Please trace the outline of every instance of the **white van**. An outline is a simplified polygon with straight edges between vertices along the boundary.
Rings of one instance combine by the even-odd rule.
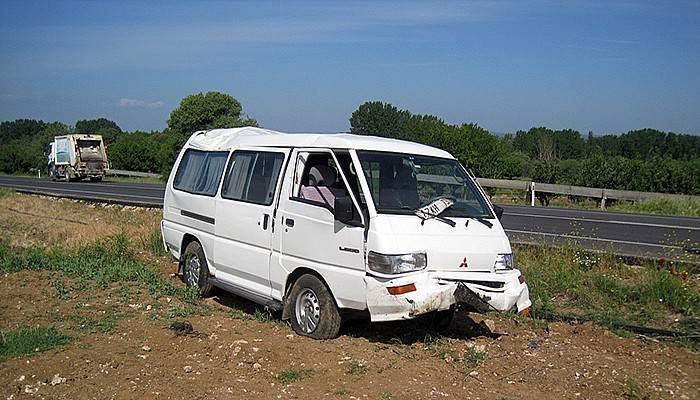
[[[514,265],[511,248],[493,206],[470,174],[451,154],[433,147],[393,139],[345,134],[290,134],[249,127],[195,132],[186,142],[167,181],[161,227],[166,249],[180,261],[180,273],[187,285],[198,287],[205,296],[216,286],[282,312],[297,333],[315,338],[332,338],[338,335],[342,316],[354,310],[366,312],[373,321],[401,320],[432,312],[439,326],[449,325],[455,304],[463,302],[481,312],[489,310],[528,312],[531,304],[525,279]]]

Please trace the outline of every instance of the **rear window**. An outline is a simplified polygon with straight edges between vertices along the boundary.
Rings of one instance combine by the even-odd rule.
[[[229,153],[225,151],[212,152],[188,149],[183,156],[178,168],[173,184],[174,188],[180,190],[191,193],[211,196],[215,195],[225,167],[226,161]]]

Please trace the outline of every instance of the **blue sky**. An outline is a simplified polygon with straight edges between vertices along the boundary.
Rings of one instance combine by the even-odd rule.
[[[494,132],[508,132],[540,125],[604,134],[644,127],[700,134],[700,1],[544,1],[384,2],[374,1],[332,2],[126,1],[42,2],[5,0],[0,8],[0,119],[33,118],[74,124],[76,120],[103,116],[115,120],[123,129],[162,130],[171,110],[188,94],[212,90],[227,92],[241,101],[245,112],[268,128],[290,131],[347,131],[349,115],[365,100],[382,100],[413,112],[435,114],[452,123],[474,122]]]

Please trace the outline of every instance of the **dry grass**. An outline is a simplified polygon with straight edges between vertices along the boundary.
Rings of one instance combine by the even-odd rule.
[[[25,247],[44,247],[58,246],[69,248],[76,248],[103,238],[123,232],[134,241],[133,246],[139,250],[150,250],[148,241],[138,238],[149,238],[158,227],[161,214],[160,210],[113,205],[91,204],[72,200],[16,194],[15,193],[0,197],[0,233],[12,246]]]

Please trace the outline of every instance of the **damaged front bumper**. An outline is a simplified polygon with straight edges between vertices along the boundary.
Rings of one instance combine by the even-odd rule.
[[[518,270],[508,270],[494,273],[480,272],[444,272],[434,271],[392,279],[377,278],[369,275],[365,277],[367,292],[367,304],[372,321],[386,321],[408,319],[430,312],[447,310],[454,304],[461,303],[470,306],[478,312],[486,312],[490,310],[523,312],[531,307],[528,288]],[[399,295],[391,294],[389,288],[405,287],[413,284],[415,289]]]

